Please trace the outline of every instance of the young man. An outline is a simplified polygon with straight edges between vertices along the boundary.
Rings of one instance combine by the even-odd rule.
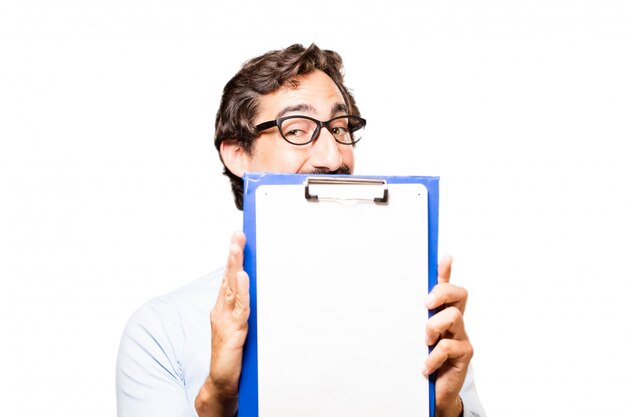
[[[237,232],[232,236],[230,251],[225,267],[176,291],[153,300],[138,310],[129,321],[121,341],[117,370],[118,416],[234,416],[237,412],[238,386],[242,363],[243,346],[247,335],[249,311],[249,279],[243,268],[244,234]],[[224,173],[230,178],[237,207],[242,208],[242,174],[247,171],[310,173],[351,173],[354,168],[354,145],[359,139],[365,125],[351,93],[343,84],[342,61],[338,53],[320,50],[315,44],[306,49],[299,44],[282,50],[273,51],[248,61],[225,87],[216,120],[215,143],[224,166]],[[437,417],[484,416],[469,370],[473,350],[464,328],[463,313],[467,299],[467,290],[450,284],[451,257],[444,257],[439,264],[438,284],[428,296],[425,308],[446,307],[428,320],[426,331],[426,343],[432,345],[439,340],[424,364],[424,376],[437,371],[436,400]]]

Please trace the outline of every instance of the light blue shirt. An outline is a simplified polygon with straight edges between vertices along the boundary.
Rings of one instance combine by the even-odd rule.
[[[116,374],[117,408],[119,417],[197,417],[193,401],[209,373],[211,352],[211,336],[210,313],[216,301],[224,269],[220,269],[179,289],[149,301],[135,312],[129,320],[122,336],[118,354]],[[486,417],[477,395],[471,367],[461,393],[465,408],[464,417]]]

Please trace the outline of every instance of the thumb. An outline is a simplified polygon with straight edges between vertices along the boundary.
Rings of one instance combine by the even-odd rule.
[[[438,267],[438,283],[448,283],[450,280],[452,265],[453,259],[450,255],[445,255],[440,261]]]

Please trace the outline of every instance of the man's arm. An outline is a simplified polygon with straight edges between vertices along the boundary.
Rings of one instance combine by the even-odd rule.
[[[209,375],[200,390],[195,400],[195,407],[199,417],[213,417],[234,416],[238,406],[238,387],[242,364],[243,348],[248,330],[248,319],[250,312],[249,279],[243,268],[243,251],[245,243],[245,237],[243,233],[235,232],[231,239],[231,245],[222,283],[216,304],[211,313],[211,330],[212,338],[211,365]]]
[[[163,417],[192,417],[196,415],[193,405],[187,400],[183,371],[178,360],[182,347],[182,337],[179,323],[174,322],[175,315],[170,313],[169,306],[163,300],[155,299],[138,309],[129,320],[121,339],[116,367],[117,417],[136,417],[140,416]]]
[[[135,417],[142,416],[159,417],[234,416],[237,410],[237,387],[241,370],[242,350],[247,333],[247,322],[249,311],[248,277],[242,269],[244,238],[242,232],[233,236],[229,256],[219,290],[213,293],[214,289],[205,292],[200,289],[202,296],[218,294],[211,316],[211,353],[207,348],[197,348],[198,342],[205,347],[201,324],[196,330],[191,322],[181,322],[181,317],[186,317],[190,313],[177,302],[172,302],[172,297],[160,297],[149,302],[136,311],[130,319],[123,333],[119,349],[116,374],[118,417]],[[190,391],[190,386],[195,384],[193,375],[210,368],[209,376],[201,383],[198,392]],[[204,306],[191,305],[195,320],[203,321],[204,317],[195,317],[196,311]],[[196,360],[204,351],[206,360]],[[195,371],[189,367],[202,367]],[[193,353],[188,357],[190,347]],[[187,343],[194,344],[192,349]],[[206,334],[206,343],[210,339]]]
[[[425,363],[423,371],[424,375],[430,375],[437,370],[436,389],[436,417],[459,417],[463,410],[463,404],[459,394],[465,380],[470,362],[473,355],[473,348],[465,330],[463,316],[467,300],[468,293],[464,288],[458,287],[449,283],[451,273],[452,257],[446,256],[441,261],[438,268],[438,283],[428,296],[426,302],[426,306],[430,311],[441,307],[440,311],[428,320],[426,331],[426,341],[429,346],[435,345]]]

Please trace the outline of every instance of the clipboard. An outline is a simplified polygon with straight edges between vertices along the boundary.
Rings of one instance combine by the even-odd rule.
[[[434,375],[427,379],[420,372],[429,349],[424,342],[425,324],[429,314],[422,302],[437,281],[437,259],[439,178],[418,176],[363,176],[245,173],[244,178],[244,232],[247,238],[244,254],[244,268],[249,275],[251,312],[239,388],[239,417],[367,417],[392,416],[421,417],[434,416]]]

